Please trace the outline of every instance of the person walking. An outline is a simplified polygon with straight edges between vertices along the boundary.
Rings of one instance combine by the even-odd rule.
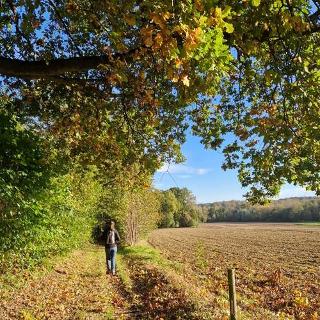
[[[116,222],[112,221],[110,223],[110,227],[106,229],[105,236],[105,247],[106,257],[107,273],[111,272],[114,276],[116,272],[116,261],[117,247],[120,241],[120,237],[118,232],[115,227],[115,223]]]

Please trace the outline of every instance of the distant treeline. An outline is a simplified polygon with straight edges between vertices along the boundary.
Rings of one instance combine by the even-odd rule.
[[[266,206],[252,205],[244,201],[227,201],[204,204],[199,205],[203,216],[207,216],[207,222],[217,222],[221,221],[240,222],[256,221],[267,222],[288,222],[311,221],[320,221],[320,198],[312,197],[298,197],[296,198],[290,198],[273,201],[273,202]]]
[[[160,201],[160,220],[158,225],[160,228],[179,227],[192,227],[196,226],[200,222],[205,222],[207,217],[202,215],[203,211],[196,204],[196,199],[192,192],[186,188],[181,188],[175,187],[169,189],[165,191],[158,191],[158,198]]]

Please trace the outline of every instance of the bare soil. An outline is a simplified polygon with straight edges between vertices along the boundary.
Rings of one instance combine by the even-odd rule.
[[[226,272],[228,268],[236,268],[238,299],[241,310],[246,314],[253,315],[258,309],[270,312],[269,316],[264,315],[264,319],[301,319],[305,320],[320,319],[320,228],[315,226],[308,226],[291,224],[255,223],[218,223],[214,224],[204,224],[197,228],[167,229],[162,229],[154,231],[149,238],[149,242],[171,260],[181,262],[191,274],[188,281],[193,281],[208,290],[207,294],[215,296],[224,295],[227,290]]]

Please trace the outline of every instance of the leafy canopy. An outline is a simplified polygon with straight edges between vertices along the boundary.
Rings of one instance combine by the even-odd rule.
[[[252,201],[260,202],[277,194],[281,185],[286,182],[304,185],[320,194],[319,176],[320,152],[319,135],[320,111],[318,98],[320,53],[320,6],[319,1],[295,0],[265,0],[127,1],[44,0],[31,2],[3,1],[0,19],[1,36],[0,43],[0,73],[3,77],[3,96],[19,102],[19,108],[38,120],[70,156],[78,156],[84,164],[97,164],[111,172],[118,172],[139,162],[143,172],[152,172],[165,160],[181,161],[179,146],[183,141],[187,125],[192,122],[193,132],[201,137],[204,145],[209,148],[222,148],[225,155],[224,169],[237,168],[242,185],[250,187],[247,197]]]

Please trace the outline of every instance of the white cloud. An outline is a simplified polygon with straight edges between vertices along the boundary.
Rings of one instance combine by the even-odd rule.
[[[191,167],[181,164],[164,164],[161,168],[156,171],[162,173],[168,172],[172,174],[177,174],[182,175],[179,177],[186,178],[191,176],[189,175],[204,175],[211,171],[209,170],[211,169],[203,168],[195,168]]]
[[[209,172],[211,170],[203,168],[198,168],[200,169],[194,169],[196,174],[201,175],[203,175]]]

